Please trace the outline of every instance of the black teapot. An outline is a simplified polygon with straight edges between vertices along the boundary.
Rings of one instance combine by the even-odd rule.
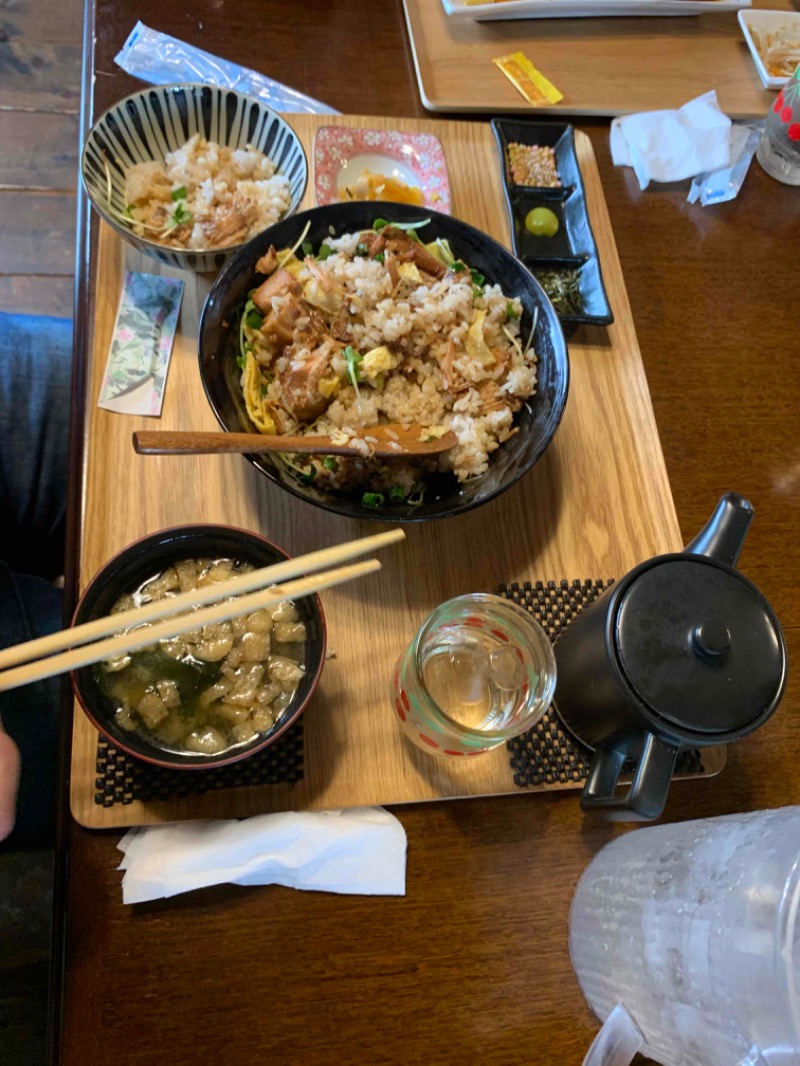
[[[564,725],[578,740],[595,751],[580,803],[585,810],[602,810],[618,820],[652,820],[662,813],[679,750],[729,743],[754,731],[770,717],[783,695],[787,671],[785,640],[777,617],[756,587],[735,569],[754,512],[751,504],[738,494],[724,494],[707,525],[683,552],[659,556],[638,565],[574,620],[556,642],[557,680],[554,704]],[[617,788],[625,763],[636,763],[629,788]]]

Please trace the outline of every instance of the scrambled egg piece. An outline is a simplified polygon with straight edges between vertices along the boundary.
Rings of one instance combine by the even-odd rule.
[[[286,270],[293,275],[297,275],[304,267],[304,262],[292,253],[286,261],[283,261],[289,249],[287,248],[277,252],[277,259],[282,268]]]
[[[419,436],[419,440],[426,443],[442,437],[449,431],[447,426],[432,426],[428,427],[423,427]]]
[[[247,412],[259,432],[273,436],[276,432],[275,422],[269,412],[265,395],[267,386],[262,376],[259,365],[253,353],[249,351],[246,355],[246,361],[242,376],[242,388]]]
[[[465,351],[469,357],[478,359],[483,367],[490,367],[497,361],[486,343],[483,331],[486,310],[476,311],[476,318],[470,327],[465,340]]]
[[[371,383],[375,381],[380,374],[391,371],[399,365],[400,357],[384,345],[371,350],[365,354],[360,364],[360,368],[365,378]]]
[[[317,388],[320,394],[327,399],[333,397],[338,393],[341,384],[337,376],[320,378]]]
[[[431,253],[434,257],[446,267],[449,268],[455,260],[453,253],[448,241],[444,239],[439,239],[425,245],[426,250]]]
[[[326,291],[323,285],[313,276],[304,286],[302,297],[307,303],[331,315],[337,314],[342,307],[343,299],[341,294],[335,291]]]
[[[398,273],[400,277],[421,284],[422,280],[419,270],[414,262],[403,262],[398,265]]]

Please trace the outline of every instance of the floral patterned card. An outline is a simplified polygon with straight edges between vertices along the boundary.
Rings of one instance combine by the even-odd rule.
[[[159,417],[161,411],[166,380],[185,282],[172,278],[127,271],[98,405],[102,408],[121,413]]]

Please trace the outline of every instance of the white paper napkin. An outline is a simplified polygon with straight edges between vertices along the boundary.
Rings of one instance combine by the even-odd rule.
[[[660,182],[678,181],[729,165],[731,120],[720,110],[715,91],[711,91],[674,110],[645,112],[614,119],[611,125],[610,144],[614,164],[632,166],[642,190],[653,180]]]
[[[198,888],[228,882],[243,885],[278,884],[297,889],[368,895],[405,895],[406,833],[398,820],[382,808],[355,808],[344,811],[268,814],[244,820],[198,821],[131,829],[118,845],[123,854],[123,902],[127,904],[168,897]]]

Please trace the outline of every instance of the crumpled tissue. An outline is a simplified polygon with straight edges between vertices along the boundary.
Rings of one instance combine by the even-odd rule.
[[[342,811],[266,814],[243,820],[196,821],[131,829],[118,845],[123,854],[123,902],[127,904],[168,897],[199,888],[228,882],[240,885],[278,884],[297,889],[363,895],[405,895],[406,833],[397,818],[381,808],[354,808]]]
[[[645,112],[614,119],[611,126],[610,145],[614,164],[632,166],[642,190],[652,181],[665,182],[678,181],[727,166],[729,162],[731,120],[720,110],[715,91],[711,91],[674,110]]]

